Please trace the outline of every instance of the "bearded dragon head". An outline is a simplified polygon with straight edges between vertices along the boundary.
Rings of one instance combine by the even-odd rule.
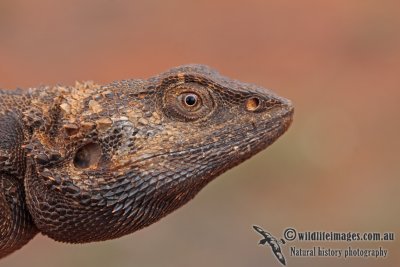
[[[292,121],[293,109],[291,102],[259,86],[232,80],[205,66],[197,65],[188,65],[172,69],[148,80],[128,80],[101,86],[90,83],[78,84],[73,87],[61,87],[38,90],[32,93],[36,96],[35,111],[25,112],[32,125],[32,136],[26,147],[30,156],[25,182],[28,206],[37,227],[45,234],[59,241],[79,243],[111,239],[133,232],[155,222],[188,202],[211,180],[264,149],[285,132]]]

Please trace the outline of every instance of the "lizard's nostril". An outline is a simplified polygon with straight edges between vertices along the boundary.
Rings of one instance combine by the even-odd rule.
[[[89,143],[78,149],[78,150],[75,155],[73,162],[75,167],[77,168],[84,169],[97,166],[98,163],[101,157],[102,151],[100,145],[96,143]]]
[[[246,109],[249,111],[255,111],[260,107],[260,103],[261,103],[260,99],[256,97],[253,97],[249,98],[246,102]]]

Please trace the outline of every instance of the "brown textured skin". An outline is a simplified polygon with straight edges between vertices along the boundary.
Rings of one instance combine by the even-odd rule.
[[[100,86],[89,82],[69,87],[58,86],[16,91],[0,91],[0,259],[24,245],[38,232],[62,242],[81,243],[111,239],[131,233],[155,222],[188,202],[212,179],[267,147],[286,131],[292,120],[293,108],[290,102],[265,89],[224,77],[208,67],[200,65],[189,65],[175,68],[147,80],[127,80]]]

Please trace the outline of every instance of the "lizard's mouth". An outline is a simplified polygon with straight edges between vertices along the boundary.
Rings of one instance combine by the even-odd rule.
[[[259,126],[253,126],[254,130],[249,133],[245,140],[238,138],[232,146],[231,140],[220,140],[206,143],[184,149],[168,151],[160,151],[160,153],[139,155],[133,159],[129,158],[124,161],[120,161],[116,164],[109,167],[109,171],[118,172],[130,169],[134,166],[143,166],[150,160],[160,159],[170,157],[177,159],[186,157],[187,155],[202,154],[202,156],[206,157],[210,156],[210,151],[217,149],[222,151],[223,150],[229,155],[233,156],[235,160],[241,162],[267,147],[282,135],[290,127],[292,120],[294,111],[292,106],[288,105],[285,111],[275,118]]]
[[[283,128],[283,132],[284,132],[288,129],[291,124],[293,120],[294,111],[294,107],[293,106],[289,100],[286,100],[284,112],[277,118],[276,117],[275,121],[279,121],[280,120]]]
[[[249,122],[250,125],[233,124],[235,129],[228,130],[221,128],[216,131],[226,131],[221,136],[227,136],[214,140],[211,139],[201,144],[189,144],[185,147],[174,150],[169,150],[161,149],[153,154],[142,154],[130,155],[109,165],[107,169],[112,172],[119,173],[130,170],[135,166],[139,167],[148,165],[150,161],[161,163],[164,159],[167,161],[171,160],[178,161],[190,155],[199,155],[199,157],[210,157],[215,158],[215,161],[219,161],[215,154],[222,155],[219,158],[226,156],[231,156],[235,162],[241,162],[269,146],[284,133],[289,127],[293,119],[294,109],[292,104],[289,100],[279,97],[279,105],[268,111],[268,114],[260,114],[257,121]],[[209,165],[215,162],[208,161]],[[228,161],[227,157],[224,161]]]

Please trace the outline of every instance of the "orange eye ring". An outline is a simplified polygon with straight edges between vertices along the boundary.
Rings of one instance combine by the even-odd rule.
[[[215,103],[214,99],[209,90],[205,87],[201,85],[193,83],[191,83],[166,89],[163,100],[163,109],[166,115],[171,118],[175,119],[179,121],[186,121],[184,122],[195,121],[201,119],[203,119],[214,111]]]

